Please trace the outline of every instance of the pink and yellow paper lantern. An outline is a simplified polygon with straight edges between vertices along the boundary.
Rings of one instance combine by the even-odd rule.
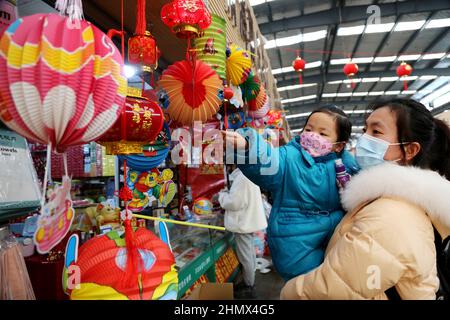
[[[104,33],[87,21],[69,21],[68,17],[52,14],[37,14],[16,20],[4,33],[0,40],[0,118],[8,127],[29,139],[40,143],[49,144],[60,153],[70,146],[83,144],[97,139],[113,125],[123,108],[127,91],[127,84],[123,69],[123,60],[118,50],[113,43]]]

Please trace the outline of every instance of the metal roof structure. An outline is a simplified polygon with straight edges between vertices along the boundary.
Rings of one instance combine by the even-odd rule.
[[[424,103],[435,115],[450,109],[450,0],[405,0],[401,1],[389,0],[249,0],[256,16],[260,29],[267,41],[264,45],[268,52],[275,77],[291,132],[297,132],[302,128],[308,113],[320,105],[332,103],[338,105],[351,116],[355,133],[362,130],[368,102],[380,96],[397,96],[410,97]],[[303,85],[299,85],[299,77],[292,67],[292,62],[296,57],[296,50],[300,50],[300,56],[308,62],[303,74]],[[359,64],[359,72],[353,79],[354,89],[341,69],[349,61]],[[396,74],[396,68],[403,61],[409,63],[414,69],[410,77],[399,79]],[[404,91],[403,80],[408,80],[408,88]]]

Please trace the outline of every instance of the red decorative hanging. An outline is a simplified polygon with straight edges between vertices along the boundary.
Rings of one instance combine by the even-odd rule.
[[[400,78],[410,76],[413,70],[412,66],[407,63],[403,62],[397,67],[396,72],[397,74]],[[408,81],[404,80],[404,90],[407,90],[407,82]]]
[[[298,55],[297,57],[292,63],[292,65],[295,71],[299,73],[299,84],[302,84],[302,73],[305,68],[306,63],[307,62],[300,57]]]
[[[164,5],[161,11],[161,18],[164,24],[165,24],[180,38],[192,38],[200,36],[202,30],[208,28],[211,23],[211,16],[202,0],[175,0],[165,5]]]
[[[233,91],[230,87],[226,86],[225,87],[223,91],[224,99],[226,100],[230,100],[232,99],[234,95]]]
[[[158,60],[162,54],[156,44],[156,41],[150,32],[146,30],[146,24],[147,26],[145,7],[146,9],[146,0],[137,0],[137,15],[135,35],[128,40],[128,59],[130,63],[142,65],[143,71],[152,72],[158,68]]]
[[[358,65],[355,63],[348,63],[344,66],[343,70],[344,74],[351,80],[351,84],[352,88],[355,88],[355,85],[352,79],[357,73],[359,68],[358,69]]]

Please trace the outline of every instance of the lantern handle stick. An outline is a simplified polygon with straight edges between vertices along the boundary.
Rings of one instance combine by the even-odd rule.
[[[43,214],[43,209],[46,197],[49,170],[51,158],[52,143],[50,142],[47,146],[46,164],[45,168],[43,186],[43,192],[41,200],[41,214]]]
[[[175,220],[160,218],[149,216],[142,215],[133,213],[133,216],[137,218],[149,220],[158,221],[175,224],[189,226],[217,230],[224,231],[227,230],[223,227],[210,225],[195,223],[188,222]]]
[[[65,151],[63,154],[63,163],[66,177],[67,175],[68,177],[68,171],[67,158],[67,154]]]

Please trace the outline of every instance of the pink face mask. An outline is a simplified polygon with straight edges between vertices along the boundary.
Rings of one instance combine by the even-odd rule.
[[[336,143],[329,142],[328,140],[319,134],[314,132],[310,132],[304,131],[301,135],[300,139],[301,141],[301,145],[304,149],[306,151],[313,157],[317,157],[324,156],[331,153],[333,147]]]

